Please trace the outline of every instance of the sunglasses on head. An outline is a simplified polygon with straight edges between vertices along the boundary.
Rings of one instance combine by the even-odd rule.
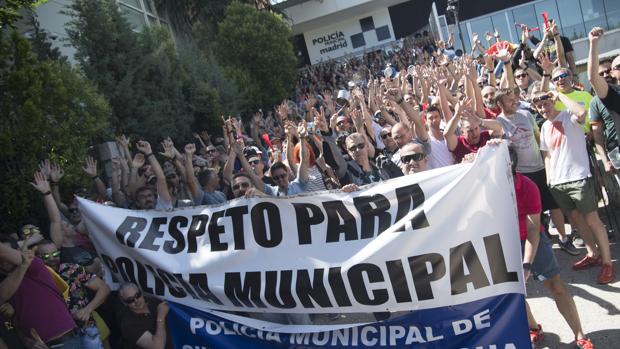
[[[55,258],[59,256],[60,255],[60,251],[55,251],[51,253],[46,253],[41,256],[44,260],[49,260],[51,258]]]
[[[390,133],[384,133],[386,134],[381,134],[381,139],[388,139],[386,138],[391,137],[391,134]]]
[[[560,81],[558,80],[564,79],[570,76],[569,75],[568,73],[563,73],[554,77],[553,78],[552,80],[555,82]]]
[[[131,297],[123,299],[123,303],[127,305],[133,304],[135,301],[142,297],[142,295],[141,291],[139,291],[132,297]]]
[[[31,236],[29,235],[40,233],[40,230],[36,227],[25,227],[23,228],[22,229],[22,235],[25,236]]]
[[[412,161],[418,162],[424,159],[426,155],[423,153],[416,153],[414,154],[406,155],[401,157],[401,162],[405,164],[409,164]]]
[[[242,182],[234,185],[232,187],[233,190],[238,190],[242,188],[247,188],[251,185],[250,184],[246,182]]]
[[[543,96],[535,97],[532,99],[532,103],[536,104],[536,103],[550,99],[550,96],[548,95],[541,95]]]
[[[351,152],[352,152],[361,150],[365,148],[365,144],[363,143],[359,143],[361,144],[354,145],[351,147],[347,149]]]

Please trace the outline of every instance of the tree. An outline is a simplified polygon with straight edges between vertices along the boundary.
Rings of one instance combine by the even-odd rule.
[[[0,29],[7,27],[13,27],[15,22],[21,18],[20,10],[25,9],[31,9],[44,3],[48,0],[2,0],[0,3]]]
[[[87,148],[95,140],[107,134],[108,118],[110,110],[106,100],[96,92],[96,88],[84,77],[66,63],[45,59],[39,62],[28,41],[15,32],[9,33],[0,31],[0,145],[0,210],[3,218],[0,222],[0,232],[14,232],[20,225],[28,222],[39,223],[37,213],[41,208],[41,199],[30,186],[34,172],[40,159],[50,158],[63,164],[65,175],[64,183],[71,183],[76,186],[83,183],[84,176],[81,168]]]
[[[133,31],[128,22],[118,10],[116,2],[112,0],[93,1],[85,0],[75,0],[70,7],[70,13],[73,17],[67,30],[71,42],[77,50],[76,58],[87,76],[96,83],[99,89],[109,100],[114,113],[114,125],[117,131],[137,135],[153,141],[169,136],[178,139],[184,139],[190,135],[192,126],[198,123],[217,123],[221,109],[217,92],[210,84],[198,75],[194,75],[188,67],[196,62],[188,62],[184,64],[177,54],[175,46],[168,31],[164,27],[144,28],[140,34]]]
[[[288,39],[292,33],[282,18],[271,12],[257,10],[253,7],[239,2],[234,2],[226,8],[224,19],[219,23],[216,48],[215,52],[218,58],[226,67],[227,73],[244,89],[249,101],[247,111],[270,107],[281,101],[289,94],[294,82],[296,60],[292,46]]]

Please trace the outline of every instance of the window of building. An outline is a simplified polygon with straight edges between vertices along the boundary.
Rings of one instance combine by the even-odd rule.
[[[502,40],[511,41],[511,32],[510,34],[511,29],[506,20],[506,16],[505,12],[501,12],[491,16],[491,18],[494,30],[492,31],[498,30],[499,33]],[[515,41],[518,41],[518,36],[515,37]]]
[[[605,11],[607,15],[608,29],[610,30],[620,28],[620,1],[616,0],[604,0],[604,5]]]
[[[512,22],[518,24],[524,24],[530,28],[538,27],[537,13],[533,5],[526,5],[514,9],[510,11],[509,19],[512,19]],[[514,33],[520,38],[521,33],[520,29],[517,29],[515,25],[515,29]],[[532,34],[540,38],[540,32],[533,32]]]
[[[139,31],[146,25],[146,21],[144,17],[143,13],[136,11],[136,10],[122,4],[121,3],[120,8],[122,13],[123,13],[130,24],[133,30]]]
[[[142,9],[142,7],[140,1],[141,0],[120,0],[120,2],[134,7],[138,9]]]
[[[546,0],[535,4],[535,8],[537,16],[538,22],[538,26],[541,31],[541,38],[544,31],[544,21],[542,15],[543,12],[547,12],[550,19],[554,19],[559,27],[562,28],[562,19],[558,11],[557,5],[555,0]]]
[[[585,28],[579,0],[561,0],[561,3],[559,7],[559,12],[561,19],[561,34],[572,40],[578,39],[586,36]]]
[[[607,22],[605,16],[605,9],[604,5],[603,0],[580,0],[585,28],[587,31],[596,26],[608,29]]]
[[[152,0],[143,0],[145,7],[146,11],[150,13],[155,14],[155,8],[154,4]]]

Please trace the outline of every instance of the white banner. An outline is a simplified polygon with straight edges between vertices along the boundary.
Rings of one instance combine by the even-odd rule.
[[[506,145],[483,148],[474,164],[462,164],[381,182],[353,193],[330,192],[289,198],[243,198],[218,206],[205,206],[167,211],[136,211],[104,206],[80,198],[80,210],[93,240],[105,264],[116,280],[135,282],[144,291],[194,308],[252,312],[289,313],[346,313],[400,311],[450,306],[508,293],[524,293],[521,268],[521,255],[513,185]]]

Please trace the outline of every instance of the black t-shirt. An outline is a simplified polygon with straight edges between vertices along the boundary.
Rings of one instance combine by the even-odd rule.
[[[123,308],[123,313],[120,317],[120,324],[122,340],[124,349],[143,349],[136,344],[136,343],[144,333],[148,331],[154,336],[156,332],[157,320],[157,306],[162,301],[149,297],[144,296],[149,310],[149,314],[137,314],[131,311],[127,308]],[[166,344],[165,349],[173,349],[170,331],[167,328]]]

